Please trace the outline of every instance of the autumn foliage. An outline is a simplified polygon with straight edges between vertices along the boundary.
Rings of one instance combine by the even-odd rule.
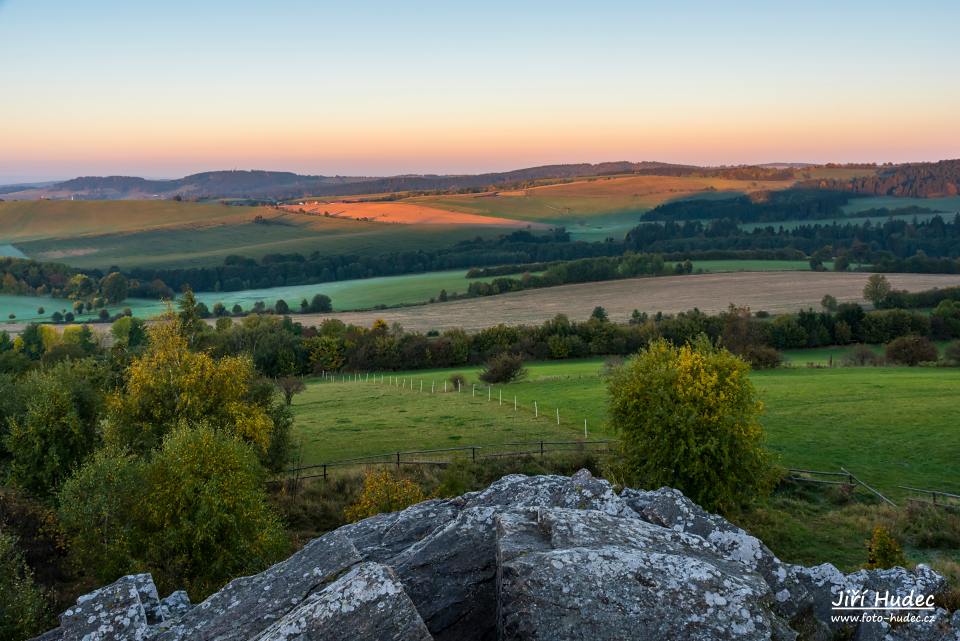
[[[385,470],[370,471],[364,478],[363,488],[357,500],[345,509],[345,516],[348,521],[355,522],[380,513],[397,511],[427,499],[422,489],[413,481],[399,477]]]

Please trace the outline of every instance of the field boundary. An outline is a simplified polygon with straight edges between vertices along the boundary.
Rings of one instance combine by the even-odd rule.
[[[397,451],[295,467],[288,469],[287,473],[295,483],[305,480],[319,478],[328,479],[334,468],[344,468],[374,466],[393,466],[399,469],[404,466],[447,466],[454,462],[467,461],[474,462],[502,458],[529,456],[538,456],[542,457],[559,453],[582,452],[607,453],[611,451],[610,444],[617,442],[609,439],[599,440],[585,440],[579,439],[566,441],[547,440],[512,442],[500,444],[483,444],[433,449]]]

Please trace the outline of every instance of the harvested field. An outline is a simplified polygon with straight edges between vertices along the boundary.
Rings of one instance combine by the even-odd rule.
[[[313,201],[301,204],[281,206],[283,210],[307,215],[404,225],[456,225],[513,227],[542,226],[506,218],[445,210],[417,204],[400,202]]]
[[[468,330],[477,330],[500,323],[511,325],[540,323],[564,313],[573,320],[585,320],[596,306],[604,306],[613,322],[625,322],[635,308],[650,313],[676,313],[696,307],[705,312],[719,312],[732,303],[775,313],[795,312],[802,308],[812,307],[818,310],[823,294],[831,294],[841,302],[863,302],[862,289],[869,275],[865,273],[808,272],[741,272],[631,279],[571,285],[414,307],[364,312],[350,312],[325,315],[298,315],[297,320],[310,326],[330,317],[339,318],[345,322],[368,326],[379,318],[399,323],[409,330],[423,331],[461,327]],[[913,291],[960,285],[960,275],[926,274],[886,274],[893,288]]]

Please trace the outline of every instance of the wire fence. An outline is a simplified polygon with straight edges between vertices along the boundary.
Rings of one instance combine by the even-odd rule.
[[[588,453],[603,454],[611,452],[614,440],[576,440],[568,441],[541,440],[496,444],[475,445],[433,449],[398,451],[295,467],[286,472],[295,481],[319,478],[328,479],[335,471],[350,468],[380,466],[392,466],[398,469],[408,466],[445,466],[457,462],[478,462],[486,460],[526,456],[543,457],[564,453]]]
[[[443,466],[460,461],[479,461],[513,457],[534,456],[543,457],[560,453],[581,452],[610,453],[616,440],[588,440],[588,422],[583,420],[583,439],[564,441],[546,440],[463,446],[448,448],[399,451],[301,466],[288,470],[291,480],[326,479],[336,470],[368,466],[393,466],[399,469],[405,466]],[[517,411],[530,412],[534,418],[542,417],[561,426],[561,413],[558,407],[549,408],[536,401],[519,404],[517,396],[504,397],[503,388],[488,384],[477,384],[380,373],[337,373],[321,372],[320,381],[328,383],[375,383],[402,391],[433,395],[448,394],[469,394],[470,398],[480,398]],[[787,470],[786,481],[828,486],[861,487],[895,509],[897,504],[873,486],[865,482],[843,466],[838,472],[792,468]],[[909,503],[920,503],[948,509],[960,510],[960,495],[942,491],[898,485],[897,488],[911,493],[905,500]]]

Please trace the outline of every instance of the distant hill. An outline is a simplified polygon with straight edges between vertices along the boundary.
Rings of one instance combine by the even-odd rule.
[[[831,190],[848,191],[856,193],[885,196],[931,198],[954,196],[960,194],[960,159],[935,162],[916,163],[882,166],[873,175],[861,176],[843,180],[828,179],[805,181],[802,186]]]
[[[148,199],[167,199],[179,196],[186,199],[230,198],[275,200],[314,196],[346,196],[400,192],[465,191],[524,186],[536,181],[569,179],[620,174],[679,176],[693,175],[766,180],[778,180],[792,177],[792,169],[753,167],[729,167],[709,168],[649,161],[641,162],[616,161],[616,162],[547,165],[507,171],[470,175],[403,175],[387,177],[354,177],[301,175],[289,172],[259,171],[217,171],[195,174],[178,179],[156,180],[124,176],[82,177],[53,184],[10,191],[5,196],[10,199],[35,199],[42,198],[98,200]]]
[[[640,162],[618,161],[613,162],[545,165],[502,172],[455,175],[404,175],[379,177],[302,175],[290,172],[251,170],[214,171],[195,174],[177,179],[161,180],[122,176],[83,177],[51,184],[0,187],[0,193],[6,200],[47,198],[92,200],[169,199],[179,196],[184,199],[247,199],[258,201],[294,199],[311,196],[325,197],[412,192],[437,192],[448,193],[527,188],[539,182],[626,174],[680,177],[689,176],[758,181],[780,181],[800,179],[815,169],[821,177],[802,181],[797,185],[807,188],[904,197],[938,197],[960,195],[960,159],[893,165],[812,165],[788,162],[733,166],[705,167],[649,161]],[[849,176],[850,169],[865,169],[864,175]]]

